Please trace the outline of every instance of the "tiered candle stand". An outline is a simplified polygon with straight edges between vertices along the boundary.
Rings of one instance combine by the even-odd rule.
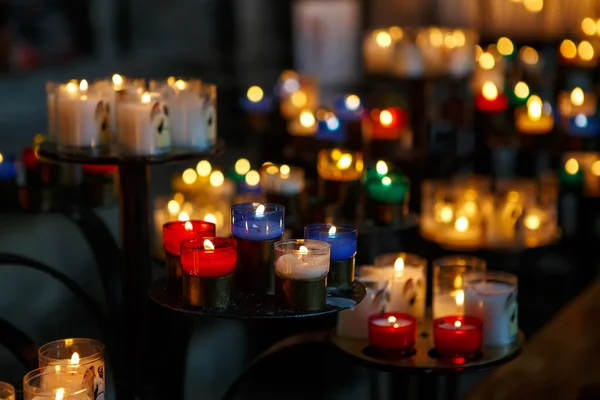
[[[502,347],[483,347],[480,355],[468,360],[460,358],[446,359],[439,357],[434,349],[433,331],[431,318],[419,322],[415,347],[416,353],[408,357],[395,357],[380,355],[369,346],[368,340],[342,337],[332,332],[330,336],[330,342],[338,349],[360,364],[374,371],[385,371],[390,372],[394,375],[390,381],[393,398],[403,398],[408,396],[407,379],[409,375],[416,375],[418,384],[418,399],[425,399],[440,398],[436,392],[440,386],[431,380],[442,376],[446,378],[443,398],[449,400],[457,399],[458,378],[464,374],[486,371],[508,362],[515,358],[520,354],[524,341],[524,334],[519,330],[518,338],[512,344]]]
[[[163,154],[148,156],[131,156],[122,154],[115,148],[108,149],[104,152],[98,152],[81,149],[65,151],[52,143],[44,142],[36,150],[37,157],[50,161],[75,164],[118,165],[120,192],[120,222],[123,257],[122,274],[116,285],[120,286],[122,295],[118,302],[121,306],[120,315],[114,317],[118,324],[118,342],[122,346],[112,350],[125,370],[126,376],[114,378],[117,385],[117,395],[119,399],[131,399],[140,398],[142,389],[142,377],[144,361],[144,349],[148,348],[147,340],[148,334],[148,300],[147,289],[151,281],[151,265],[149,229],[149,165],[178,161],[196,159],[222,151],[222,144],[204,152],[187,149],[174,149]]]

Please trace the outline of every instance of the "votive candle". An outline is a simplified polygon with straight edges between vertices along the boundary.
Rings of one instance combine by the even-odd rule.
[[[216,233],[216,225],[211,222],[196,220],[189,220],[187,221],[177,221],[169,222],[163,225],[163,240],[165,252],[175,255],[181,255],[181,245],[183,241],[200,237],[214,237]]]
[[[410,315],[401,313],[384,313],[372,315],[369,319],[369,343],[375,350],[386,352],[409,352],[413,350],[416,342],[416,327],[417,325],[416,318]]]
[[[357,243],[357,228],[351,225],[315,224],[305,226],[304,235],[306,239],[325,241],[331,245],[331,261],[340,261],[349,259],[355,256]]]
[[[270,203],[242,203],[232,206],[231,211],[231,218],[232,234],[237,238],[254,241],[271,240],[282,236],[284,229],[284,206]]]
[[[221,277],[233,274],[235,272],[237,259],[237,244],[235,239],[215,237],[202,237],[186,240],[182,244],[181,257],[181,261],[183,272],[196,277]]]
[[[440,355],[451,358],[462,357],[470,357],[474,356],[481,350],[482,344],[482,321],[477,318],[469,316],[447,316],[433,320],[434,343],[435,348]]]

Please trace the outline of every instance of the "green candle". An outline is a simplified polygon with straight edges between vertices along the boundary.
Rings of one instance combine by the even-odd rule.
[[[384,203],[401,203],[409,192],[409,183],[407,178],[397,173],[389,173],[382,177],[374,177],[366,182],[366,187],[367,195],[373,200]]]
[[[526,104],[528,99],[530,95],[530,90],[527,84],[521,81],[516,83],[515,85],[509,85],[505,88],[505,92],[509,100],[510,105],[515,106],[522,106]]]
[[[574,163],[568,164],[572,161],[570,159],[565,165],[559,172],[559,180],[563,183],[569,185],[583,185],[584,179],[584,174],[577,164],[577,168],[574,167]]]

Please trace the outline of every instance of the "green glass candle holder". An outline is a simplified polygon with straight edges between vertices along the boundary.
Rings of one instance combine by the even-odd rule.
[[[559,181],[564,184],[572,186],[583,185],[585,177],[583,172],[580,168],[577,172],[573,174],[566,171],[564,167],[558,172]]]
[[[409,182],[407,178],[397,173],[389,173],[382,178],[368,180],[365,184],[367,194],[370,199],[383,203],[401,203],[409,192]]]

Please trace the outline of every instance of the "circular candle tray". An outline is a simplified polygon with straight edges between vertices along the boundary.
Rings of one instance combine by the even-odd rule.
[[[520,330],[517,339],[509,345],[501,347],[483,347],[480,354],[470,359],[458,358],[445,358],[437,356],[434,346],[432,320],[426,319],[419,322],[414,354],[406,357],[396,357],[375,352],[369,345],[369,340],[344,337],[339,336],[334,331],[330,335],[330,341],[341,351],[368,367],[386,371],[431,374],[447,374],[485,371],[516,358],[520,354],[524,340],[524,335]]]
[[[66,150],[60,148],[56,143],[48,142],[41,143],[36,149],[36,155],[40,158],[52,161],[68,163],[83,164],[104,164],[111,165],[125,163],[138,163],[157,164],[176,161],[192,159],[208,155],[220,154],[224,150],[224,145],[222,141],[218,141],[217,145],[212,148],[202,151],[191,149],[182,149],[174,148],[164,153],[153,155],[133,155],[122,153],[115,145],[103,151],[97,149],[75,148]]]
[[[266,319],[297,318],[332,314],[354,306],[362,301],[366,294],[366,288],[364,284],[357,281],[353,281],[353,290],[345,292],[328,292],[327,305],[325,309],[317,311],[298,311],[281,308],[277,303],[275,296],[243,294],[236,295],[234,305],[221,309],[213,309],[197,307],[190,307],[185,305],[181,297],[174,295],[167,290],[166,280],[162,278],[152,283],[148,291],[151,299],[160,305],[173,310],[197,315],[236,319]]]

